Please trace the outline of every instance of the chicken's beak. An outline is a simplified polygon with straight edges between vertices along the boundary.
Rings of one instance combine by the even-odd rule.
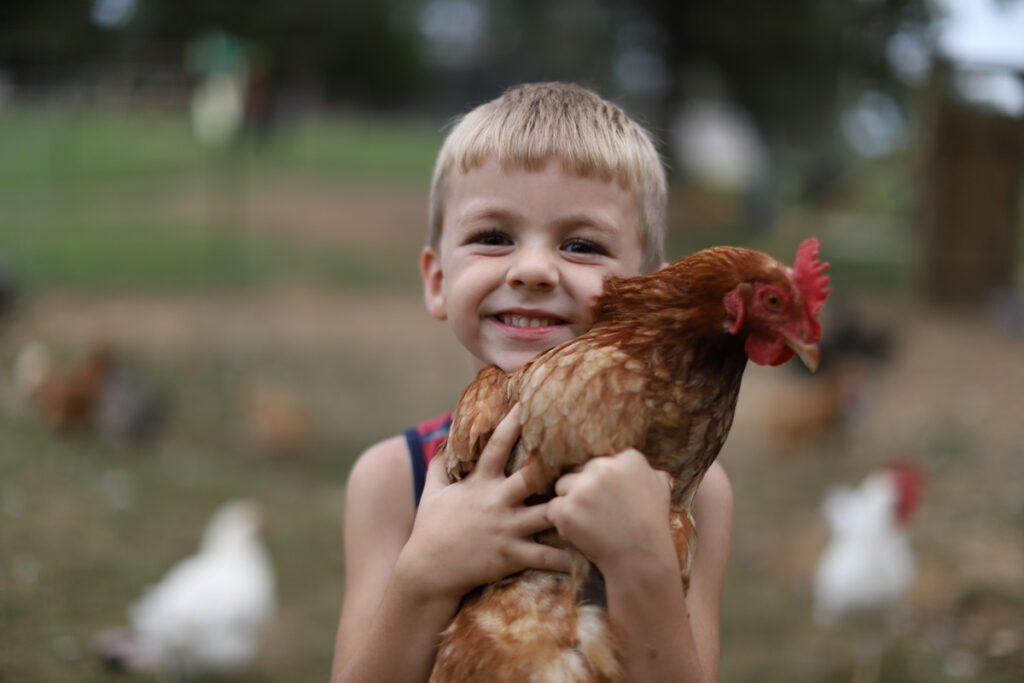
[[[785,343],[801,360],[812,373],[817,370],[819,363],[819,349],[817,344],[805,342],[791,338],[786,338]]]

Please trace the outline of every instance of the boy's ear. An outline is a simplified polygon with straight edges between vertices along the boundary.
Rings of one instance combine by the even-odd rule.
[[[424,301],[427,309],[433,317],[439,320],[447,320],[446,305],[443,284],[443,276],[439,254],[429,245],[423,248],[420,259],[420,267],[424,288]]]

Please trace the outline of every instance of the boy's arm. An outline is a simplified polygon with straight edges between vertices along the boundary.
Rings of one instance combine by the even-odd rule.
[[[695,555],[689,594],[684,597],[677,556],[668,527],[669,489],[667,475],[651,469],[642,454],[632,449],[612,457],[590,460],[581,472],[562,477],[555,488],[558,496],[549,506],[549,513],[559,532],[584,552],[598,566],[605,578],[610,622],[623,638],[625,663],[628,679],[640,681],[717,681],[719,665],[719,614],[721,593],[731,542],[732,500],[727,478],[719,465],[711,467],[695,497],[693,510],[700,542]]]
[[[629,681],[704,681],[715,683],[719,680],[720,660],[720,606],[731,545],[733,509],[732,491],[724,470],[716,463],[709,469],[695,496],[692,506],[698,541],[691,568],[689,589],[684,599],[674,547],[662,548],[659,554],[642,554],[635,562],[625,557],[626,566],[616,570],[611,578],[606,574],[610,617],[627,636],[626,664]]]
[[[525,507],[521,505],[532,489],[522,471],[505,478],[504,466],[519,434],[518,408],[498,425],[472,473],[457,483],[449,485],[442,460],[432,461],[418,512],[413,511],[412,477],[407,450],[401,437],[383,442],[362,456],[351,473],[347,489],[345,526],[346,590],[337,637],[332,681],[426,681],[432,668],[438,634],[450,621],[462,596],[471,589],[529,567],[568,571],[571,562],[567,552],[534,542],[532,535],[550,527],[544,505]]]
[[[721,605],[732,543],[734,514],[734,502],[731,484],[723,467],[717,461],[709,468],[695,496],[692,509],[697,532],[698,544],[691,568],[690,588],[686,599],[697,649],[708,681],[719,681],[721,644],[720,639]]]
[[[396,562],[411,532],[414,515],[412,471],[404,438],[400,436],[383,442],[366,451],[353,468],[347,486],[344,541],[346,576],[346,589],[336,640],[332,681],[369,679],[384,680],[426,680],[432,665],[435,634],[444,627],[451,608],[443,599],[437,604],[423,604],[415,583],[392,580]]]

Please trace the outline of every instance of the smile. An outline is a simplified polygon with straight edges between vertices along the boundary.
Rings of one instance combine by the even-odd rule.
[[[565,321],[556,318],[548,317],[535,317],[523,315],[506,313],[496,315],[495,318],[501,323],[512,327],[523,328],[535,328],[564,325]]]

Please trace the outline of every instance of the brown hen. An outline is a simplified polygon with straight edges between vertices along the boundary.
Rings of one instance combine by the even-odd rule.
[[[47,355],[43,358],[33,386],[29,388],[37,410],[49,427],[58,431],[86,429],[91,426],[102,391],[112,372],[114,355],[111,346],[104,342],[96,342],[89,347],[83,356],[64,369],[51,368]]]
[[[459,400],[443,456],[452,481],[469,473],[499,421],[517,401],[522,404],[520,439],[510,459],[509,473],[535,460],[547,483],[590,459],[637,447],[653,466],[672,475],[671,524],[685,586],[696,541],[690,507],[697,486],[722,447],[731,425],[746,359],[777,366],[797,354],[812,369],[817,366],[821,329],[817,317],[829,290],[816,238],[802,242],[792,269],[759,251],[721,246],[698,252],[647,276],[609,280],[596,303],[595,323],[587,333],[541,354],[510,375],[495,367],[484,368]],[[431,681],[622,681],[619,649],[605,617],[602,576],[578,552],[572,575],[529,569],[468,594],[451,625],[442,633]],[[565,545],[551,532],[540,540]],[[534,498],[541,501],[552,496],[550,488]]]

